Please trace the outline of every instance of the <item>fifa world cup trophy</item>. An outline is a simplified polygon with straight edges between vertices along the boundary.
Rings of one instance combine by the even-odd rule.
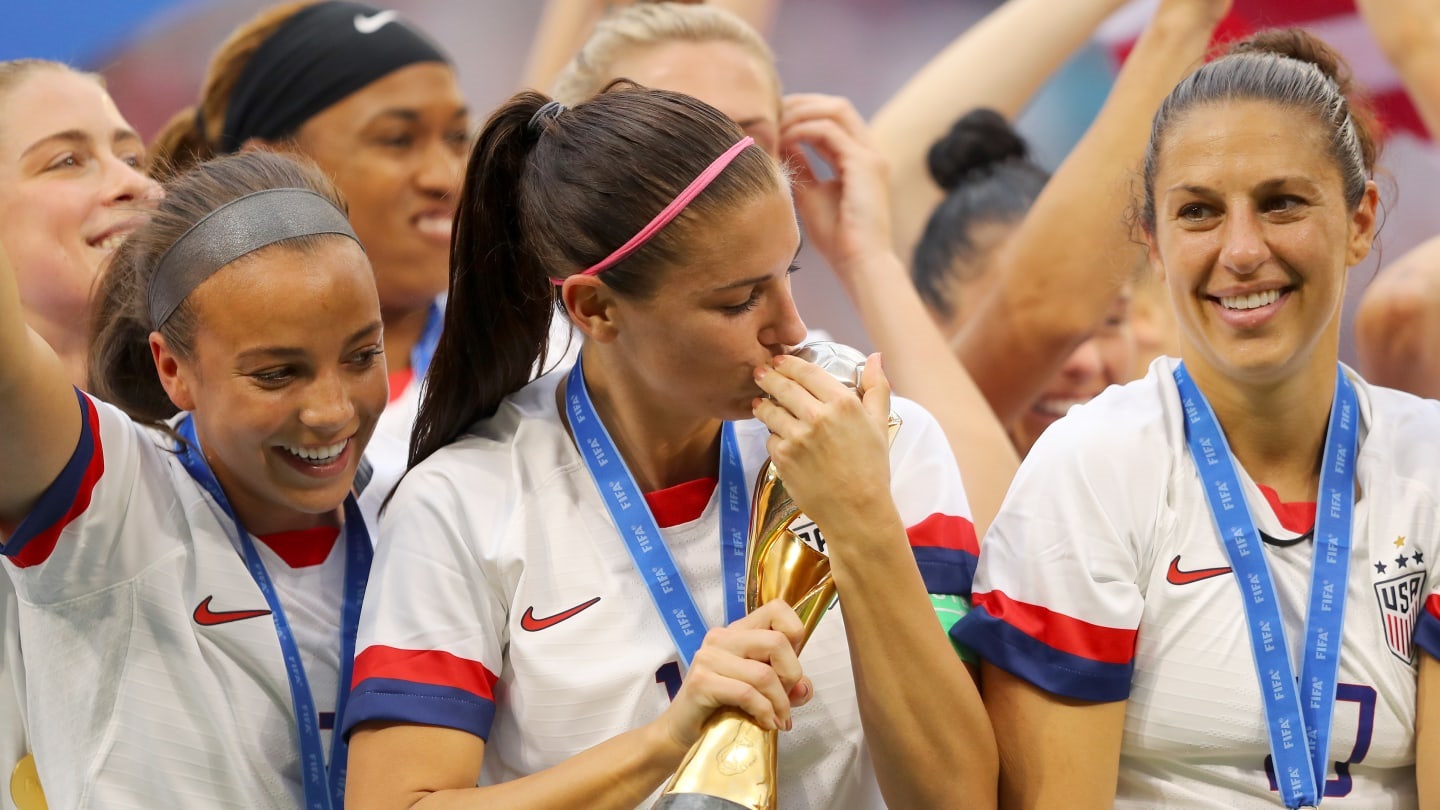
[[[706,722],[699,740],[693,745],[652,810],[773,810],[777,809],[778,732],[762,728],[741,710],[729,708],[720,710]],[[746,607],[749,612],[774,599],[782,598],[794,608],[804,627],[804,641],[810,637],[836,594],[828,557],[806,544],[788,529],[800,512],[768,458],[759,472],[753,493],[747,552]],[[799,347],[792,354],[817,365],[859,394],[866,356],[843,344],[820,342]],[[891,440],[900,427],[900,419],[892,413],[889,425]]]

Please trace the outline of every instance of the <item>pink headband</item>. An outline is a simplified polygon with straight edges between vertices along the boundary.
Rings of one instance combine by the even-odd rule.
[[[646,243],[658,232],[677,217],[734,159],[743,150],[754,143],[753,138],[748,136],[743,138],[718,157],[665,207],[660,213],[630,239],[601,261],[578,274],[592,276],[597,275],[623,260]],[[563,284],[564,279],[551,279],[552,283],[558,286]]]

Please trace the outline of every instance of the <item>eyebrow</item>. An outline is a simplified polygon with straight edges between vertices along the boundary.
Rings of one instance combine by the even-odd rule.
[[[773,274],[765,274],[736,281],[713,289],[712,292],[719,292],[763,283],[773,278]],[[804,239],[802,235],[795,254],[792,258],[789,266],[793,266],[804,245]]]
[[[1315,182],[1306,178],[1298,176],[1282,176],[1264,180],[1256,184],[1255,188],[1265,191],[1273,190],[1289,184],[1301,185],[1310,188],[1315,187]],[[1216,193],[1213,189],[1203,186],[1188,184],[1181,184],[1167,188],[1166,193],[1179,192],[1186,192],[1198,195],[1212,195]]]
[[[747,129],[761,124],[768,123],[769,119],[763,115],[750,118],[738,120],[735,123],[743,129]]]
[[[377,113],[372,120],[379,120],[387,118],[393,118],[400,119],[408,123],[414,123],[420,121],[422,115],[420,111],[412,108],[390,108]],[[461,106],[451,117],[450,121],[468,119],[469,115],[469,108]]]
[[[275,346],[263,346],[248,349],[240,353],[236,358],[237,363],[248,360],[261,358],[286,359],[297,359],[305,357],[308,353],[303,349],[297,347]],[[376,320],[356,331],[345,339],[344,344],[350,344],[382,328],[382,321]]]
[[[92,142],[90,136],[82,130],[71,129],[49,135],[33,143],[21,153],[21,159],[51,143],[60,142],[82,145]],[[118,128],[112,132],[111,142],[130,141],[141,142],[140,136],[133,130],[122,128]]]

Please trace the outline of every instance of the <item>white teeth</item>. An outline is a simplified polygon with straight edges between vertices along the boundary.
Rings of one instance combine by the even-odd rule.
[[[1068,398],[1048,398],[1037,401],[1033,407],[1038,412],[1057,417],[1064,417],[1072,407],[1083,403],[1087,400]]]
[[[1219,299],[1222,306],[1232,310],[1249,310],[1269,305],[1276,302],[1280,296],[1280,290],[1274,289],[1263,292],[1234,296],[1226,296]]]
[[[128,236],[128,233],[119,233],[107,237],[93,245],[98,249],[105,251],[112,251],[118,248]]]
[[[452,228],[453,218],[448,216],[421,216],[416,221],[417,229],[427,236],[449,239]]]
[[[348,439],[332,445],[316,448],[312,448],[288,446],[282,446],[289,453],[316,465],[323,465],[333,462],[343,451],[348,443]]]

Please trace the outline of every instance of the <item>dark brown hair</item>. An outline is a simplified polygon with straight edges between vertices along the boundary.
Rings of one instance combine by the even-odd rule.
[[[1367,102],[1353,85],[1350,70],[1339,54],[1313,35],[1299,28],[1265,30],[1235,44],[1225,56],[1198,69],[1174,88],[1155,115],[1143,167],[1144,192],[1139,221],[1145,231],[1153,233],[1155,222],[1154,184],[1158,166],[1158,154],[1166,134],[1175,120],[1198,106],[1230,101],[1263,101],[1302,112],[1313,126],[1322,128],[1332,161],[1341,175],[1346,203],[1352,209],[1359,204],[1378,157],[1376,123]]]
[[[302,0],[265,9],[235,30],[216,51],[207,68],[199,102],[176,113],[164,126],[151,145],[150,170],[153,177],[163,182],[195,165],[218,155],[217,147],[232,93],[244,70],[260,46],[294,15],[318,0]]]
[[[159,380],[149,346],[149,335],[158,328],[151,321],[148,296],[150,283],[161,256],[199,220],[226,203],[255,192],[273,188],[301,188],[314,191],[344,210],[343,200],[321,171],[307,162],[271,152],[257,151],[215,159],[195,167],[166,185],[164,198],[144,226],[132,233],[116,251],[98,281],[93,308],[87,362],[87,389],[98,397],[119,407],[137,421],[154,425],[178,412]],[[182,357],[192,357],[197,318],[187,300],[157,329],[173,352]],[[300,237],[276,243],[297,250],[310,250],[322,240],[344,238],[330,235]]]
[[[495,111],[479,135],[468,162],[451,245],[449,296],[443,329],[428,374],[410,448],[412,467],[464,432],[474,421],[492,415],[502,400],[528,382],[537,363],[543,363],[550,321],[556,312],[557,296],[552,282],[596,264],[638,232],[714,160],[744,136],[740,128],[717,110],[688,96],[625,84],[557,114],[535,115],[550,99],[535,92],[520,92]],[[643,299],[651,295],[669,268],[683,262],[697,232],[750,200],[780,188],[781,177],[774,163],[759,147],[745,149],[679,216],[634,253],[603,273],[604,283],[618,294]]]

